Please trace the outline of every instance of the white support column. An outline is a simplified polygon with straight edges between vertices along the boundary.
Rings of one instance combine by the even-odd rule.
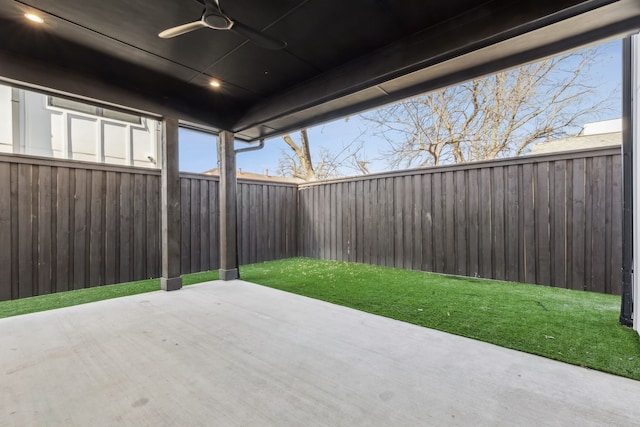
[[[237,247],[237,218],[236,195],[237,191],[236,168],[236,154],[234,150],[234,134],[228,131],[224,131],[219,134],[218,141],[218,153],[220,177],[219,193],[220,213],[220,265],[219,276],[220,280],[233,280],[239,278]]]
[[[162,156],[161,167],[161,213],[162,223],[161,227],[162,239],[162,267],[161,288],[166,291],[178,290],[182,287],[181,270],[181,198],[179,168],[178,146],[179,142],[178,133],[178,120],[173,118],[164,118],[162,122],[161,143]]]

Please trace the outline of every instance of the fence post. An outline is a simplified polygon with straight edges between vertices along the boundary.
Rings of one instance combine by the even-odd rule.
[[[623,186],[623,255],[622,278],[622,295],[620,321],[621,325],[639,327],[637,317],[634,312],[634,297],[638,298],[638,288],[637,275],[639,260],[639,249],[640,238],[639,233],[640,221],[638,203],[638,190],[639,184],[637,164],[640,152],[637,147],[640,121],[640,91],[638,75],[640,71],[640,37],[636,34],[623,40]]]
[[[234,134],[227,131],[223,131],[219,134],[218,141],[218,153],[220,177],[220,191],[219,195],[220,207],[220,265],[219,276],[220,280],[233,280],[239,278],[237,246],[237,214],[236,197],[237,193],[236,166],[236,155],[234,151]]]
[[[176,290],[182,288],[182,280],[180,275],[181,251],[181,203],[179,165],[179,154],[178,119],[164,117],[162,123],[161,148],[161,204],[162,262],[161,288],[166,291]]]

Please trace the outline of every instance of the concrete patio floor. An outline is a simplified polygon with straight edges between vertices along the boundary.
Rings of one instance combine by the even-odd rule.
[[[623,426],[636,425],[640,417],[640,383],[326,303],[240,281],[197,284],[172,293],[156,292],[0,320],[0,426],[349,426],[538,425]]]

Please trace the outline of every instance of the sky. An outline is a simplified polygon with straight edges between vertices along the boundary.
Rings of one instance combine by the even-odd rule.
[[[368,166],[372,173],[389,170],[383,155],[386,142],[371,132],[371,125],[357,115],[344,119],[340,119],[307,129],[312,153],[316,152],[324,148],[334,151],[339,150],[358,138],[365,142],[363,154],[364,158],[370,162]],[[180,171],[201,173],[207,170],[217,167],[216,137],[187,129],[180,129]],[[621,40],[617,40],[601,45],[599,59],[590,69],[593,84],[597,84],[599,93],[603,95],[620,92],[621,82]],[[284,151],[290,150],[281,137],[265,140],[265,147],[260,150],[237,154],[237,167],[245,172],[273,175],[277,174],[279,161]],[[600,119],[619,118],[621,102],[616,101],[613,109]],[[355,175],[356,171],[345,169],[341,171],[344,175]],[[245,143],[237,141],[236,148],[247,147]],[[295,132],[292,136],[299,143],[299,135]]]

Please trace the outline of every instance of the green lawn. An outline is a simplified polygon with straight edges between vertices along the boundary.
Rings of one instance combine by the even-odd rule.
[[[547,357],[640,380],[640,338],[635,331],[618,325],[620,297],[522,284],[456,277],[358,264],[295,258],[286,260],[243,266],[241,270],[242,279],[274,288],[331,302],[364,311],[448,332]],[[0,302],[0,318],[105,299],[151,291],[160,289],[158,279],[43,296],[12,301]],[[184,285],[217,279],[217,271],[183,276]]]

